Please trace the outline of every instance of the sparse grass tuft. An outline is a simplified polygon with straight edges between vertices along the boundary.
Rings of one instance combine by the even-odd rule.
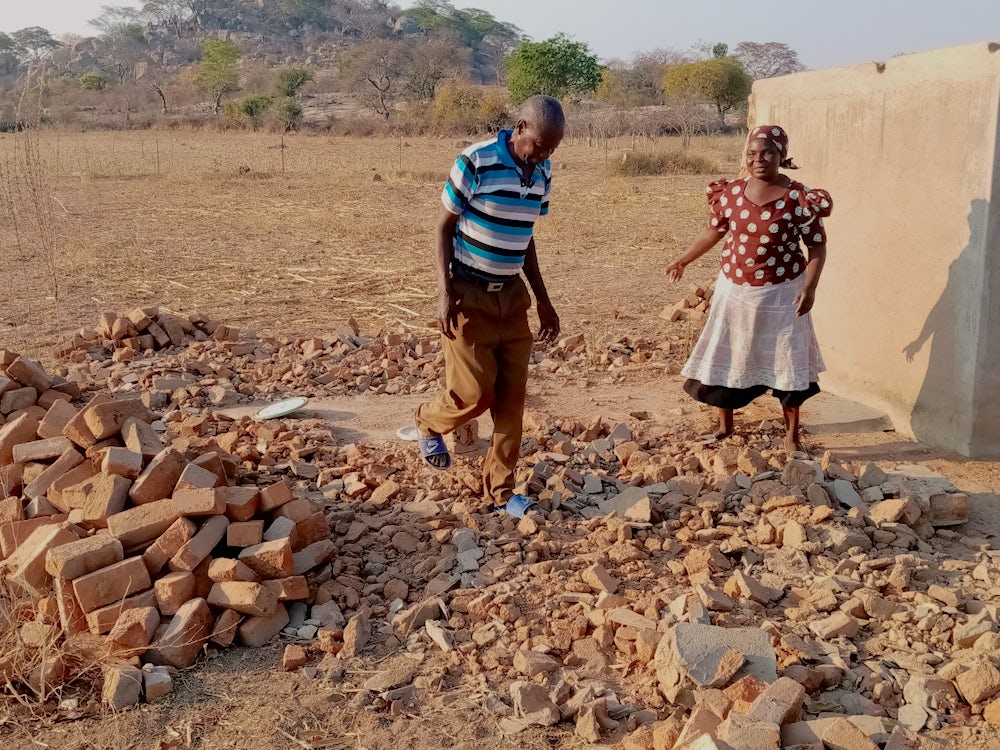
[[[619,160],[609,164],[609,170],[614,174],[624,176],[652,176],[676,174],[687,174],[694,175],[713,174],[719,171],[719,166],[714,160],[704,155],[684,150],[670,150],[649,153],[626,151]]]

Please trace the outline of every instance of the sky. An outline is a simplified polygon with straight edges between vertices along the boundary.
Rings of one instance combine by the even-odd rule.
[[[885,60],[895,55],[983,41],[1000,41],[1000,0],[814,0],[759,3],[730,0],[478,0],[452,0],[456,7],[476,7],[489,11],[500,20],[512,23],[538,41],[562,32],[587,45],[603,62],[613,58],[630,59],[635,53],[660,48],[686,50],[700,42],[726,42],[732,49],[741,41],[788,43],[808,68],[822,68]],[[54,34],[93,34],[86,21],[98,15],[101,4],[142,5],[120,0],[1,0],[0,30],[11,31],[28,26],[42,26]]]

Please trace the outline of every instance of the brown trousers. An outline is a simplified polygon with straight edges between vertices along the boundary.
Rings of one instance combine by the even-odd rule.
[[[489,410],[494,424],[492,444],[484,462],[483,481],[485,500],[503,506],[514,492],[516,464],[519,456],[528,367],[533,341],[526,314],[532,303],[526,285],[521,278],[510,281],[498,292],[487,292],[485,286],[457,277],[453,282],[458,299],[458,324],[454,340],[442,336],[446,373],[446,389],[432,401],[422,404],[417,413],[417,427],[423,432],[446,434]]]

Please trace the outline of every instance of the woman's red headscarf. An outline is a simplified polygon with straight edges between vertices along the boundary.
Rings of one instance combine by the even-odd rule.
[[[776,149],[782,157],[780,164],[781,168],[797,169],[788,153],[788,136],[784,129],[776,125],[761,125],[752,130],[747,141],[759,140],[763,140]]]

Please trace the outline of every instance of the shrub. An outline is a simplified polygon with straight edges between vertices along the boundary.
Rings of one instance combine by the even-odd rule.
[[[509,118],[508,109],[508,99],[505,93],[457,81],[450,81],[439,85],[432,103],[430,112],[433,123],[440,128],[471,133],[486,131],[494,131],[502,127]]]
[[[608,165],[613,174],[625,176],[649,176],[669,174],[712,174],[720,170],[718,165],[711,159],[703,155],[681,150],[672,150],[660,152],[645,153],[637,152],[625,152],[621,159]]]
[[[224,114],[224,121],[228,127],[256,129],[260,127],[264,115],[271,107],[274,102],[274,97],[263,94],[257,94],[240,99],[230,100],[225,103]]]
[[[99,92],[103,91],[111,82],[109,77],[99,72],[93,71],[82,74],[79,80],[81,88],[88,90]]]
[[[269,109],[268,114],[268,119],[276,125],[276,129],[286,132],[294,130],[301,124],[303,112],[302,108],[294,97],[279,97],[274,100]]]

